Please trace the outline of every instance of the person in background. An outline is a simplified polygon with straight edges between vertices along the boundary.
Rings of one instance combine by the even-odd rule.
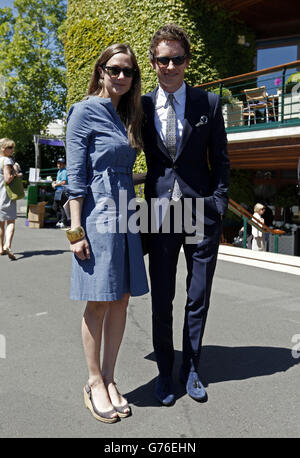
[[[56,180],[52,182],[52,188],[55,190],[53,207],[52,207],[56,214],[58,220],[55,227],[62,228],[66,228],[68,224],[68,220],[65,212],[63,206],[67,202],[67,197],[64,191],[65,187],[68,183],[67,173],[66,166],[66,162],[64,158],[59,158],[57,161],[57,166],[58,170]]]
[[[233,246],[243,247],[244,228],[244,226],[242,226],[239,231],[238,234],[238,236],[234,238]],[[249,224],[247,224],[247,239],[246,237],[247,243],[247,249],[251,249],[252,239],[253,238],[252,233],[252,226]]]
[[[16,201],[10,200],[6,191],[5,184],[9,184],[17,174],[21,179],[22,175],[19,168],[14,164],[13,156],[15,148],[15,144],[13,140],[6,138],[0,139],[0,255],[8,255],[9,259],[13,260],[17,259],[11,250],[11,246],[15,230],[15,221],[17,217],[16,210]]]
[[[252,250],[257,251],[266,251],[266,244],[264,234],[264,232],[260,230],[253,226],[252,227],[252,233],[253,237],[252,244]],[[254,208],[254,210],[253,217],[260,221],[263,225],[264,223],[264,218],[261,216],[265,213],[265,208],[263,204],[259,203],[257,203]]]

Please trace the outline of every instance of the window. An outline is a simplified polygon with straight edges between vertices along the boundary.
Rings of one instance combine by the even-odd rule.
[[[262,42],[258,43],[257,53],[256,70],[260,70],[300,59],[300,38],[297,40],[293,39],[290,43],[289,40],[277,42]],[[269,94],[275,94],[280,87],[282,79],[282,70],[268,75],[262,76],[257,79],[257,84],[260,86],[265,85]],[[286,78],[297,70],[293,68],[286,71]]]

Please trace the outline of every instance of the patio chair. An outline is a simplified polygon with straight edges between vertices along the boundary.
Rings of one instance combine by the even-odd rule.
[[[244,116],[248,118],[248,125],[250,125],[252,117],[254,119],[254,123],[256,124],[257,118],[256,111],[264,108],[266,115],[266,122],[269,122],[270,113],[276,122],[276,113],[274,99],[272,96],[268,96],[265,85],[257,88],[247,89],[243,90],[246,98],[247,106],[244,110]]]

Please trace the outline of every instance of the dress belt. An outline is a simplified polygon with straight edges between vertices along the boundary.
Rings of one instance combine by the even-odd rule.
[[[109,175],[112,173],[120,173],[129,175],[132,174],[132,167],[122,166],[116,166],[112,167],[106,167],[108,168],[102,171],[95,171],[93,175],[94,176],[99,176],[103,175],[107,173]]]
[[[127,175],[132,175],[132,169],[131,167],[121,166],[116,166],[112,167],[106,167],[108,168],[102,171],[95,171],[93,175],[94,177],[98,176],[102,176],[105,189],[106,192],[110,194],[112,193],[111,185],[109,177],[115,173],[119,173]]]

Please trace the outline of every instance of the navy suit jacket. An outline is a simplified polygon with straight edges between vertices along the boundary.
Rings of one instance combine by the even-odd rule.
[[[143,132],[144,149],[148,170],[145,185],[145,194],[146,200],[157,197],[164,197],[171,198],[174,182],[176,177],[184,197],[208,197],[212,195],[219,214],[224,214],[228,204],[228,195],[230,164],[227,152],[227,141],[219,95],[186,85],[186,99],[185,116],[181,143],[174,161],[172,160],[155,127],[154,118],[156,93],[158,88],[142,97],[144,115]]]

